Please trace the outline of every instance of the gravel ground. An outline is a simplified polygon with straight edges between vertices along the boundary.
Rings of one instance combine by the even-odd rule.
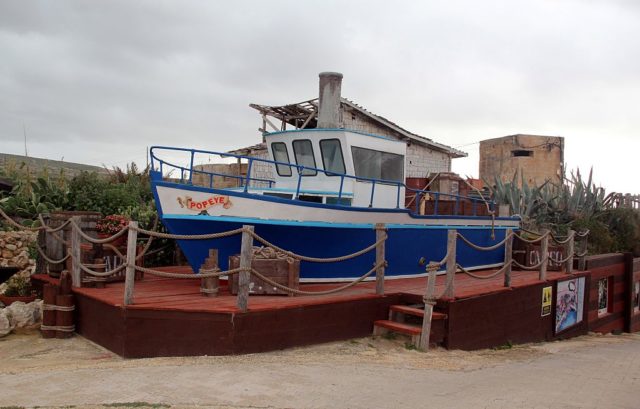
[[[591,335],[560,342],[520,345],[503,349],[466,352],[437,349],[424,354],[407,347],[404,339],[367,338],[267,353],[236,356],[135,359],[124,359],[78,336],[68,340],[43,339],[37,334],[17,334],[0,339],[0,402],[0,407],[72,407],[102,408],[106,407],[239,408],[400,408],[433,407],[476,408],[640,408],[640,335]]]

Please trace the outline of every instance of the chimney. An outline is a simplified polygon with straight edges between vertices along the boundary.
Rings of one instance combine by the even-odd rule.
[[[317,128],[331,129],[342,128],[340,110],[341,88],[341,84],[343,76],[341,73],[333,72],[323,72],[319,74],[319,107]]]

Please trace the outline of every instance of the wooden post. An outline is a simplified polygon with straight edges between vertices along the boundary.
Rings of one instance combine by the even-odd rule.
[[[578,262],[578,270],[583,271],[587,270],[586,269],[586,255],[588,247],[588,241],[587,243],[588,235],[584,235],[581,239],[582,244],[580,253],[583,254],[579,257]]]
[[[385,268],[384,264],[385,258],[385,245],[386,241],[383,241],[376,246],[376,265],[380,266],[376,269],[376,294],[380,295],[384,295],[384,284]],[[385,235],[387,231],[383,223],[378,223],[375,225],[376,233],[376,242],[382,240]]]
[[[541,249],[540,254],[541,260],[541,264],[539,272],[539,281],[547,281],[547,272],[549,257],[549,231],[545,229],[542,232],[543,236],[544,236],[541,242]]]
[[[513,229],[507,229],[505,234],[506,234],[505,248],[504,263],[505,268],[504,275],[504,287],[511,287],[512,258],[513,238]]]
[[[448,298],[450,299],[454,298],[454,282],[455,274],[457,269],[456,260],[456,250],[457,234],[457,230],[453,229],[448,230],[447,247],[447,251],[448,257],[446,261],[446,275],[445,292],[443,295],[444,298]]]
[[[437,268],[432,268],[429,272],[426,291],[424,298],[425,306],[422,328],[418,348],[423,351],[427,351],[429,348],[429,342],[433,310],[433,306],[431,303],[433,300],[435,291],[436,273]]]
[[[249,231],[254,232],[254,226],[245,225],[242,227],[248,231],[243,231],[241,245],[240,264],[240,268],[247,269],[251,269],[252,257],[253,236],[248,233]],[[249,285],[250,279],[250,271],[242,271],[239,273],[238,285],[237,306],[242,312],[246,312],[248,309]]]
[[[208,277],[202,279],[201,285],[204,290],[202,294],[206,297],[215,297],[218,295],[219,283],[219,277]],[[218,249],[210,249],[208,258],[205,261],[204,265],[204,269],[211,270],[216,268],[219,266],[218,261]]]
[[[129,224],[126,260],[127,265],[126,269],[124,299],[124,305],[129,305],[133,304],[133,297],[135,277],[135,272],[137,236],[137,231],[138,223],[135,221],[130,221]]]
[[[573,272],[574,246],[575,231],[573,230],[569,230],[569,240],[567,244],[566,256],[568,259],[566,263],[566,272],[567,274],[571,274]]]
[[[81,259],[81,246],[82,238],[79,231],[80,227],[81,220],[79,216],[75,216],[70,219],[74,222],[71,227],[72,232],[71,237],[71,250],[72,266],[71,271],[72,287],[81,287],[81,271],[80,267]]]

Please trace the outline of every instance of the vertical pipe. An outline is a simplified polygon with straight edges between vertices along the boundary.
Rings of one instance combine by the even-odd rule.
[[[299,166],[297,167],[298,175],[297,187],[296,190],[295,199],[299,199],[299,194],[301,186],[302,176],[302,172],[303,168]]]
[[[513,229],[507,229],[505,234],[506,234],[504,261],[505,270],[504,273],[504,287],[511,287],[512,258],[513,240]]]
[[[400,208],[399,204],[400,198],[401,184],[397,184],[397,196],[396,205],[396,209]]]
[[[252,253],[253,237],[248,231],[254,232],[254,226],[245,225],[243,227],[245,230],[242,234],[240,261],[240,268],[244,270],[239,272],[237,302],[237,306],[242,312],[246,312],[248,309],[249,285],[250,279],[250,272],[252,261]]]
[[[374,179],[372,182],[372,186],[370,200],[369,207],[372,207],[374,196],[375,189],[376,183],[376,182]]]
[[[386,240],[384,240],[376,246],[376,265],[380,266],[376,269],[376,294],[380,295],[384,295],[384,284],[385,268],[384,264],[380,265],[385,262],[385,246]],[[375,225],[376,235],[376,242],[382,240],[387,233],[387,230],[384,223],[378,223]]]
[[[341,176],[339,192],[338,197],[338,203],[339,205],[341,200],[343,189],[344,179],[345,177],[343,173]]]
[[[539,281],[547,281],[547,273],[549,258],[549,231],[545,229],[542,232],[543,237],[541,243],[541,249],[540,254],[541,260],[541,264],[539,272]]]
[[[245,181],[244,192],[246,193],[248,190],[250,178],[251,171],[252,169],[253,159],[251,158],[249,158],[248,168],[247,169],[247,173]]]
[[[445,291],[443,296],[450,299],[454,298],[454,281],[455,275],[457,268],[456,253],[457,231],[458,230],[452,229],[448,230],[447,243],[447,254],[448,256],[446,262],[446,278]]]
[[[126,261],[127,265],[126,267],[124,299],[124,305],[129,305],[133,304],[133,297],[135,277],[136,249],[138,221],[130,221],[129,225],[127,246]]]

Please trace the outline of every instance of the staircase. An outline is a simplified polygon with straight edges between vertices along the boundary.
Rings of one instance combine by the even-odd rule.
[[[374,322],[373,336],[384,335],[391,332],[398,333],[411,337],[411,343],[416,346],[419,345],[420,335],[421,337],[424,314],[424,305],[418,304],[412,305],[391,305],[389,309],[389,320],[378,320]],[[429,341],[430,345],[439,345],[443,343],[445,335],[445,330],[447,315],[441,312],[433,311]]]

